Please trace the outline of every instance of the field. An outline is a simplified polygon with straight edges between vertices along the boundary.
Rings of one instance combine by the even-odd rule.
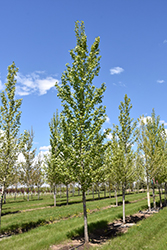
[[[76,195],[74,196],[70,196],[68,206],[66,205],[66,198],[64,197],[57,199],[57,206],[53,208],[53,197],[48,194],[40,197],[39,201],[35,195],[29,202],[19,196],[15,202],[13,198],[7,198],[7,204],[3,204],[2,223],[1,228],[2,234],[11,235],[8,237],[4,237],[0,242],[0,249],[6,250],[9,249],[27,249],[32,250],[49,249],[51,245],[65,244],[73,239],[83,240],[83,220],[81,196]],[[162,211],[144,220],[139,221],[136,225],[130,228],[126,234],[119,233],[115,238],[113,234],[103,238],[105,242],[107,238],[107,243],[100,245],[94,244],[93,249],[165,249],[167,245],[167,231],[166,220],[167,222],[166,207]],[[99,201],[97,195],[95,195],[95,201],[92,200],[92,195],[87,195],[87,206],[90,242],[98,243],[98,236],[100,237],[99,232],[103,234],[107,232],[109,226],[114,220],[118,220],[122,218],[122,199],[121,194],[118,198],[119,206],[115,208],[115,200],[113,192],[111,198],[105,198],[102,193]],[[126,195],[126,216],[135,214],[140,210],[147,210],[147,204],[146,193],[141,193],[137,194],[131,193]],[[155,200],[158,202],[158,195]]]

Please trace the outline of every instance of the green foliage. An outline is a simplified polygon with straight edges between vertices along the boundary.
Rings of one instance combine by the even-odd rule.
[[[96,148],[98,144],[97,134],[100,133],[101,128],[106,118],[105,111],[106,108],[101,105],[104,92],[106,88],[104,82],[99,89],[91,84],[95,76],[98,76],[100,68],[99,61],[100,61],[99,50],[100,37],[96,38],[89,52],[87,46],[87,39],[83,22],[76,22],[75,30],[77,43],[75,48],[70,51],[70,54],[73,62],[72,65],[66,64],[66,69],[62,75],[61,81],[61,85],[55,84],[58,91],[58,97],[62,100],[63,110],[62,114],[70,131],[71,140],[72,142],[70,150],[74,160],[73,171],[75,178],[81,186],[83,191],[86,191],[93,181],[93,177],[96,170],[92,168],[93,164],[93,160],[97,154]],[[104,140],[108,131],[107,131],[100,137]]]
[[[17,159],[19,152],[19,141],[18,134],[20,126],[20,121],[21,113],[20,109],[22,101],[22,99],[15,99],[16,86],[16,82],[15,78],[17,74],[18,70],[18,68],[16,68],[14,61],[8,68],[7,82],[5,84],[6,88],[4,89],[6,90],[1,92],[1,102],[2,104],[0,108],[0,120],[1,138],[0,161],[1,162],[0,167],[0,183],[4,185],[9,177],[11,173],[11,171]]]

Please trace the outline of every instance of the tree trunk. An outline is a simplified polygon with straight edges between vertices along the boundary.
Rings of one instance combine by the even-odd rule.
[[[94,187],[93,185],[92,189],[93,201],[94,199]]]
[[[117,188],[115,186],[115,194],[116,202],[116,206],[118,206],[118,201],[117,192]]]
[[[17,184],[15,187],[15,193],[14,200],[16,200],[17,190]]]
[[[150,200],[149,187],[148,176],[147,179],[147,194],[148,208],[149,212],[151,209]]]
[[[38,185],[38,201],[40,197],[40,189]]]
[[[100,187],[98,185],[98,199],[100,199]]]
[[[161,188],[160,184],[158,184],[159,194],[160,204],[160,208],[162,208],[162,204],[161,193]]]
[[[80,188],[78,186],[78,196],[80,196]]]
[[[75,188],[75,184],[73,184],[73,196],[74,198]]]
[[[4,204],[6,204],[6,189],[4,192]]]
[[[5,187],[5,184],[3,184],[1,193],[0,204],[0,235],[1,233],[1,221],[2,209],[3,199]]]
[[[27,195],[27,201],[29,201],[29,186],[28,188],[27,192],[28,190]]]
[[[153,199],[154,209],[156,209],[156,207],[155,194],[154,183],[152,183],[153,195]]]
[[[125,218],[125,184],[123,184],[122,189],[122,195],[123,209],[123,223],[125,224],[126,223]]]
[[[68,205],[68,196],[69,198],[68,189],[68,183],[66,186],[66,195],[67,201],[66,205]]]
[[[104,183],[104,198],[106,198],[106,187]]]
[[[83,190],[83,195],[82,193],[83,199],[83,205],[84,219],[84,235],[85,243],[88,243],[89,241],[88,231],[87,218],[86,203],[86,195],[84,191]]]
[[[56,207],[56,185],[54,183],[53,187],[54,195],[54,207]]]
[[[164,197],[165,203],[165,207],[167,204],[167,183],[165,181],[165,193]]]

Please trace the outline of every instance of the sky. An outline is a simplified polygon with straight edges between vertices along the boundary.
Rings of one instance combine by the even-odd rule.
[[[167,129],[167,111],[165,106],[167,94],[167,0],[83,0],[85,1],[75,0],[6,0],[0,2],[0,91],[4,89],[4,83],[6,82],[7,68],[14,61],[19,70],[17,77],[16,99],[23,98],[21,109],[22,112],[20,132],[22,133],[25,129],[30,130],[32,126],[35,134],[34,141],[34,145],[37,149],[37,153],[40,151],[45,152],[48,150],[50,133],[48,124],[57,108],[59,113],[62,111],[61,101],[57,96],[57,92],[54,86],[55,82],[61,83],[61,78],[62,72],[66,69],[65,64],[71,62],[69,51],[76,46],[76,41],[74,29],[76,20],[84,21],[88,42],[89,49],[97,36],[100,36],[100,53],[101,57],[100,64],[101,67],[99,76],[94,79],[93,84],[98,88],[104,81],[107,87],[104,95],[103,102],[106,107],[107,119],[102,129],[111,128],[113,123],[118,125],[119,108],[120,102],[124,100],[125,93],[130,98],[133,106],[131,110],[130,116],[135,119],[139,118],[141,115],[150,116],[153,108]]]

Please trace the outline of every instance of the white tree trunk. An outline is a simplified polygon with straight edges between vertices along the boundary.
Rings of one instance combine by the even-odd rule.
[[[123,223],[125,224],[126,223],[125,218],[125,184],[123,184],[122,189],[122,195],[123,209]]]
[[[148,176],[147,178],[147,196],[148,206],[148,210],[150,210],[151,209],[150,200],[149,185]]]
[[[86,194],[83,190],[83,205],[84,219],[84,235],[85,243],[88,243],[89,241],[88,231],[87,218],[86,203]]]

